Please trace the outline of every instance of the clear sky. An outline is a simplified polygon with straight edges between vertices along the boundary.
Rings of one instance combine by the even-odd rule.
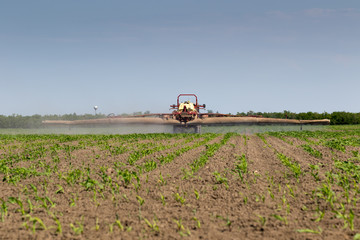
[[[110,0],[63,0],[59,1],[39,0],[0,1],[0,100],[2,105],[0,115],[20,114],[25,115],[41,114],[94,113],[93,106],[99,106],[98,112],[106,114],[113,113],[131,113],[136,111],[169,112],[169,105],[175,103],[177,95],[181,93],[196,93],[201,103],[205,103],[210,110],[228,113],[255,111],[268,112],[288,110],[294,112],[326,112],[341,111],[360,112],[360,0],[341,1],[337,0],[253,0],[249,1],[229,0],[136,0],[132,1]]]

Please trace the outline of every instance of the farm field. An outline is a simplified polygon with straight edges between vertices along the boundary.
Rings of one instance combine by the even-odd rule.
[[[202,239],[360,239],[360,126],[337,126],[321,131],[302,131],[272,132],[247,135],[237,133],[173,134],[89,135],[0,135],[0,239]]]

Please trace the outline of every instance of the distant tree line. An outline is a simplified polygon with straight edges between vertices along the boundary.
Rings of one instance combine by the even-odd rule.
[[[47,120],[81,120],[88,119],[105,118],[106,116],[107,115],[99,114],[94,115],[90,114],[78,115],[75,113],[71,114],[59,115],[48,115],[42,116],[37,114],[32,116],[12,115],[8,116],[0,115],[0,128],[39,128],[43,127],[42,122],[42,121]]]
[[[250,111],[246,112],[239,112],[235,115],[242,116],[256,116],[254,115],[270,118],[294,119],[303,120],[330,119],[332,125],[355,124],[360,124],[360,113],[340,112],[326,113],[328,112],[320,113],[314,112],[298,113],[294,113],[289,111],[277,112],[257,112]],[[28,116],[16,115],[9,115],[11,116],[0,115],[0,128],[39,128],[43,127],[42,121],[47,120],[80,120],[89,119],[106,118],[107,116],[103,114],[95,114],[97,115],[89,114],[78,115],[75,113],[71,114],[57,115],[43,115],[45,116],[37,115]],[[142,112],[138,112],[131,114],[121,114],[121,116],[139,115],[143,114]],[[147,111],[144,114],[148,114],[151,112]]]
[[[330,119],[332,125],[356,124],[360,124],[360,113],[354,113],[342,111],[343,112],[335,112],[331,113],[323,112],[325,113],[310,112],[296,113],[288,111],[278,112],[258,112],[248,111],[247,113],[239,112],[235,115],[244,116],[261,116],[267,118],[277,118],[288,119],[307,120]]]

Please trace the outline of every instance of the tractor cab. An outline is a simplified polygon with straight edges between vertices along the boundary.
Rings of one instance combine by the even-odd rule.
[[[186,123],[195,119],[198,118],[199,114],[199,110],[205,108],[205,104],[203,105],[199,105],[198,102],[197,96],[194,94],[180,94],[177,99],[177,104],[174,104],[170,106],[174,110],[172,114],[174,119],[178,120],[181,123],[187,124]],[[187,97],[191,97],[195,98],[195,102],[192,102],[188,100],[180,103],[180,98],[185,96]]]
[[[193,103],[189,101],[184,101],[186,102],[180,103],[178,110],[181,112],[192,112],[196,111],[195,107]]]

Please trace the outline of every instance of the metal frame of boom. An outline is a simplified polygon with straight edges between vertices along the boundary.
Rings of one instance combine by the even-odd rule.
[[[201,134],[201,125],[196,125],[182,124],[180,125],[173,125],[173,133],[194,133]]]

